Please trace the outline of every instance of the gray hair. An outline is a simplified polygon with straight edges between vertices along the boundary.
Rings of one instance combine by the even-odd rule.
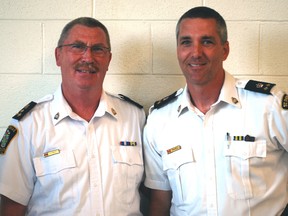
[[[109,33],[106,27],[99,21],[93,18],[89,17],[80,17],[71,21],[67,24],[65,26],[62,31],[62,32],[58,41],[58,46],[62,45],[64,41],[68,36],[70,32],[71,29],[76,25],[82,25],[88,27],[94,28],[95,27],[101,28],[104,32],[105,33],[108,46],[109,49],[111,49],[110,38]]]
[[[176,30],[176,37],[178,42],[178,39],[181,21],[184,19],[202,18],[205,19],[215,19],[215,20],[217,24],[217,28],[219,36],[220,36],[221,42],[223,45],[226,41],[227,43],[228,36],[226,23],[222,16],[216,11],[208,7],[204,7],[200,6],[202,7],[196,7],[189,10],[183,14],[180,18],[177,23]]]

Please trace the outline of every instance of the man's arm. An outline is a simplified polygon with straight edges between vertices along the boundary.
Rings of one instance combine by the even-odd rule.
[[[151,190],[151,198],[150,203],[149,216],[169,216],[170,214],[171,200],[172,196],[172,192],[171,191],[153,190],[155,189]]]
[[[26,206],[24,206],[10,199],[5,196],[1,195],[0,216],[24,216],[26,211]]]

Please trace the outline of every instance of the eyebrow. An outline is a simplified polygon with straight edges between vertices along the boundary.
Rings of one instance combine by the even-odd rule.
[[[190,40],[192,38],[189,36],[183,36],[179,37],[179,40]]]
[[[203,35],[202,39],[210,39],[215,40],[215,37],[213,36],[206,36],[208,35],[204,36]]]
[[[203,40],[205,40],[209,39],[215,41],[216,40],[214,36],[203,35],[205,36],[201,36],[201,40],[205,39]],[[191,36],[180,36],[179,39],[179,41],[186,40],[192,40]]]

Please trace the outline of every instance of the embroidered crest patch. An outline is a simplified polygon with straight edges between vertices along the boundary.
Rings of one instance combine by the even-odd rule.
[[[286,94],[283,96],[282,103],[282,108],[284,109],[288,109],[288,94]]]
[[[7,129],[0,143],[0,154],[5,154],[5,152],[10,142],[17,133],[17,129],[14,126],[10,125]]]

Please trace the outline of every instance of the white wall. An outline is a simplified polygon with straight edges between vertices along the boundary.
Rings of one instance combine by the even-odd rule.
[[[178,66],[175,49],[175,26],[178,19],[183,13],[192,7],[203,5],[211,7],[220,12],[227,21],[229,38],[231,49],[230,55],[225,63],[225,68],[231,73],[239,77],[258,79],[276,83],[288,92],[288,36],[288,0],[282,0],[193,0],[170,1],[164,0],[70,0],[27,0],[23,1],[13,0],[0,0],[0,119],[0,139],[12,116],[25,105],[29,102],[54,91],[61,81],[60,73],[55,64],[54,51],[60,32],[65,24],[72,19],[81,16],[91,16],[97,18],[107,26],[111,36],[113,59],[105,83],[106,90],[127,95],[144,105],[146,111],[154,101],[163,97],[184,85],[184,79]]]

